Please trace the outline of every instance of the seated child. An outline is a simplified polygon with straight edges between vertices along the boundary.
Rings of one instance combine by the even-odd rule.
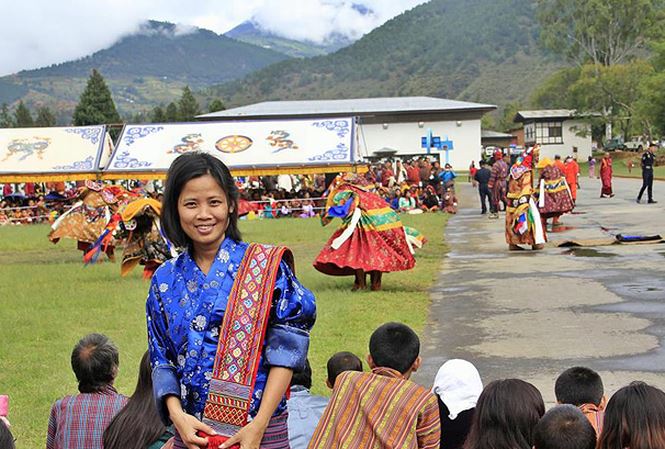
[[[363,372],[363,368],[362,361],[354,354],[350,352],[338,352],[329,359],[327,363],[327,377],[326,384],[331,390],[334,387],[336,379],[342,372],[349,371],[354,371]]]
[[[419,356],[420,344],[418,337],[412,329],[402,323],[387,323],[375,330],[370,339],[368,362],[372,372],[344,371],[335,378],[332,397],[314,433],[309,449],[326,449],[344,447],[359,449],[371,448],[394,449],[438,448],[440,443],[440,424],[437,400],[431,392],[409,380],[410,375],[420,367],[421,360]]]
[[[604,389],[602,381],[597,372],[585,367],[573,367],[563,372],[557,379],[555,383],[555,393],[556,399],[559,404],[570,404],[578,407],[587,418],[598,435],[602,432],[604,410],[606,403],[606,399],[604,395]]]
[[[575,405],[566,404],[564,405],[558,405],[549,411],[541,418],[533,432],[533,445],[534,449],[594,449],[596,446],[596,432],[584,415]]]

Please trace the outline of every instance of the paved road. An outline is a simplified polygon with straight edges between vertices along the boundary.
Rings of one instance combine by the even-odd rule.
[[[430,384],[441,364],[450,358],[464,358],[476,364],[485,383],[498,378],[517,377],[535,383],[548,403],[554,403],[553,383],[560,371],[575,365],[584,365],[600,371],[609,394],[632,380],[645,380],[665,390],[665,244],[603,246],[573,249],[550,246],[541,251],[508,252],[504,237],[504,217],[494,221],[480,215],[477,192],[467,183],[457,186],[462,208],[449,222],[445,235],[450,250],[443,263],[441,278],[433,290],[430,317],[423,339],[424,364],[414,379],[424,385]],[[583,178],[576,213],[562,216],[563,231],[548,234],[552,242],[574,239],[602,239],[615,234],[665,234],[665,182],[656,182],[654,195],[660,204],[635,204],[635,198],[642,181],[617,178],[614,183],[616,195],[613,199],[599,199],[600,181]]]

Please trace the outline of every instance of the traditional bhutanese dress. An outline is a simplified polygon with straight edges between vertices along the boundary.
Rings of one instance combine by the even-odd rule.
[[[415,262],[410,245],[422,246],[423,238],[417,236],[417,231],[407,234],[398,214],[381,198],[363,187],[343,181],[328,196],[326,211],[322,217],[322,224],[326,225],[335,217],[342,218],[343,225],[332,235],[314,262],[314,267],[322,273],[339,276],[355,274],[356,270],[390,272],[408,270],[414,267]]]
[[[506,209],[505,230],[506,242],[510,245],[532,245],[545,243],[545,238],[538,209],[532,197],[533,190],[532,183],[532,169],[524,165],[515,164],[511,168],[509,177],[507,198],[508,204]]]
[[[226,238],[221,244],[214,262],[207,275],[200,271],[188,250],[161,265],[154,274],[146,304],[149,347],[151,361],[154,393],[162,419],[168,423],[168,414],[164,401],[167,395],[179,396],[185,411],[201,419],[212,377],[220,330],[234,280],[249,244]],[[289,265],[282,260],[279,266],[272,306],[248,414],[253,418],[258,411],[270,366],[298,369],[304,366],[309,344],[309,332],[315,321],[316,310],[314,295],[299,283]],[[286,433],[286,402],[283,398],[276,410],[272,420],[282,422]]]
[[[600,176],[602,184],[601,191],[601,196],[605,195],[609,196],[613,195],[612,188],[612,176],[613,172],[612,167],[612,159],[608,157],[604,157],[601,159],[600,170]]]
[[[499,159],[492,165],[489,183],[491,186],[491,200],[494,211],[499,211],[499,203],[504,202],[506,198],[507,185],[506,180],[508,176],[508,164],[501,159]]]
[[[574,206],[571,194],[565,176],[557,166],[549,165],[542,169],[540,176],[538,206],[541,217],[548,218],[557,217],[572,210]]]

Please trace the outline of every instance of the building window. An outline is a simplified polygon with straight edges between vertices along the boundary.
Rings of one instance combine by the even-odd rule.
[[[535,139],[536,143],[543,144],[563,144],[562,129],[562,122],[537,122],[535,125]]]
[[[535,141],[535,129],[534,124],[526,124],[524,128],[525,138],[525,142],[526,142],[530,143]]]

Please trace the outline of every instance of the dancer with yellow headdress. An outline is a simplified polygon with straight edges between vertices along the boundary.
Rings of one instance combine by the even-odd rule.
[[[508,186],[505,228],[506,241],[510,250],[516,250],[523,249],[518,245],[529,245],[534,249],[542,249],[546,240],[539,212],[533,197],[533,168],[538,159],[540,146],[536,146],[525,150],[510,169]]]

